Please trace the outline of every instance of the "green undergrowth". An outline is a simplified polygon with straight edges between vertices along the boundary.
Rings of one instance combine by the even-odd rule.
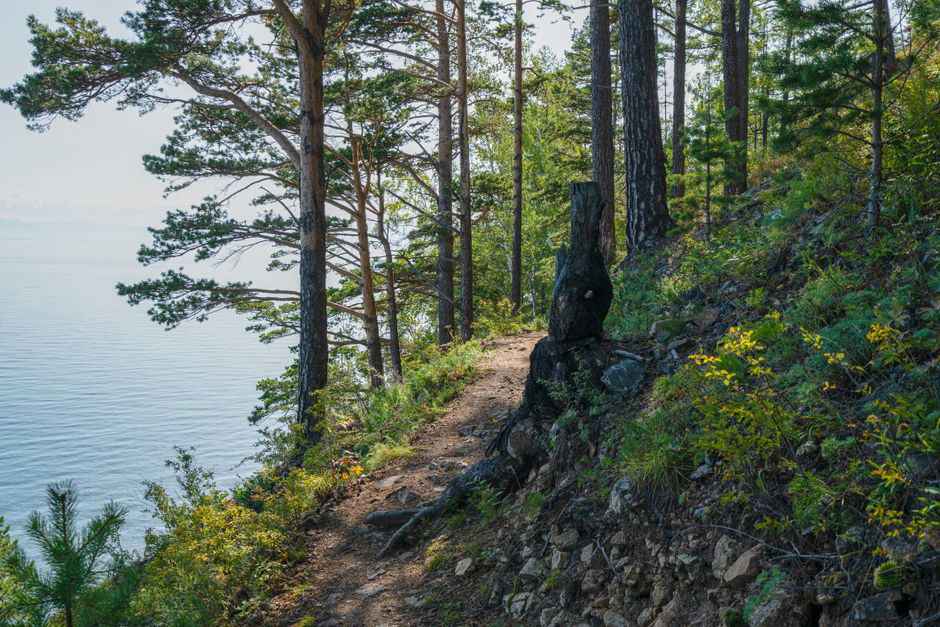
[[[758,530],[830,539],[853,525],[868,525],[882,534],[915,542],[940,531],[940,493],[935,484],[940,446],[940,367],[940,215],[932,204],[908,205],[886,203],[884,223],[892,225],[867,239],[849,183],[815,163],[797,180],[778,178],[761,193],[762,204],[749,208],[743,200],[729,205],[717,216],[709,242],[693,231],[669,250],[633,260],[615,279],[615,298],[606,326],[614,337],[658,347],[685,335],[698,347],[669,374],[655,379],[646,408],[619,419],[620,445],[612,479],[621,474],[660,488],[677,489],[697,466],[708,461],[723,482],[722,503],[758,513]],[[710,315],[717,321],[702,328],[695,322]]]
[[[444,413],[444,405],[478,375],[477,362],[486,354],[480,341],[456,345],[445,353],[431,352],[410,355],[403,381],[392,383],[355,402],[337,402],[323,426],[324,437],[318,446],[307,451],[301,465],[270,465],[247,478],[230,493],[217,487],[211,473],[199,467],[191,451],[179,449],[177,458],[168,462],[178,478],[175,491],[154,482],[146,483],[146,500],[163,529],[148,534],[146,553],[149,557],[147,582],[136,598],[135,613],[172,625],[225,624],[250,617],[263,606],[287,567],[302,558],[300,520],[334,488],[393,459],[411,454],[410,436],[423,425]],[[281,447],[295,435],[288,425],[275,444]],[[268,446],[274,448],[269,432]]]

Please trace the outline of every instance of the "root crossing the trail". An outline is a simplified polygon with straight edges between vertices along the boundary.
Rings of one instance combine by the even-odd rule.
[[[412,533],[422,519],[436,517],[449,492],[461,489],[462,481],[452,481],[464,471],[468,477],[478,469],[483,472],[485,449],[520,402],[528,372],[530,354],[543,333],[528,332],[498,339],[480,366],[484,374],[459,394],[449,405],[445,415],[416,434],[411,443],[416,449],[411,456],[389,462],[384,468],[359,479],[319,512],[313,528],[308,531],[307,558],[280,595],[271,600],[270,610],[263,613],[258,624],[291,626],[311,617],[314,624],[328,626],[389,625],[418,625],[423,624],[424,595],[428,576],[420,535]],[[412,526],[402,532],[399,526],[410,517]],[[392,512],[404,518],[384,517],[379,512]],[[397,529],[400,534],[392,543]]]

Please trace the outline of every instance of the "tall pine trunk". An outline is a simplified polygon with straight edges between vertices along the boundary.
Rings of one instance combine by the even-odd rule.
[[[666,199],[666,173],[658,104],[655,41],[652,11],[652,0],[618,0],[620,55],[624,117],[626,200],[626,240],[630,255],[641,249],[654,247],[664,238],[671,225]]]
[[[726,168],[732,176],[725,184],[725,193],[731,195],[742,193],[746,188],[746,162],[742,164],[742,151],[746,156],[746,129],[742,128],[742,118],[740,108],[741,98],[739,93],[741,73],[738,46],[735,0],[721,0],[722,63],[723,67],[725,126],[729,141],[734,142],[735,146],[726,162]]]
[[[592,135],[592,161],[594,178],[605,204],[601,219],[599,238],[599,247],[607,265],[611,265],[615,261],[616,244],[614,168],[612,89],[610,50],[610,10],[608,5],[601,3],[592,3],[590,10],[591,83]]]
[[[392,364],[392,375],[396,381],[402,381],[402,364],[400,342],[400,336],[398,326],[398,312],[397,297],[395,284],[394,258],[388,234],[385,227],[385,206],[384,189],[382,185],[381,168],[377,172],[377,183],[379,196],[378,201],[377,227],[385,256],[386,262],[386,295],[387,315],[389,331],[389,351]]]
[[[473,271],[472,248],[472,221],[470,195],[470,168],[467,71],[468,67],[466,35],[465,0],[457,0],[456,39],[458,54],[458,101],[460,169],[460,208],[459,219],[460,225],[461,319],[460,329],[462,341],[468,341],[472,338],[473,328]]]
[[[452,95],[449,87],[451,78],[450,59],[450,39],[447,20],[444,14],[444,0],[436,0],[438,52],[438,76],[440,95],[438,99],[438,160],[439,164],[438,179],[437,278],[439,292],[444,296],[438,299],[437,310],[438,344],[443,347],[453,341],[455,320],[453,302],[454,282],[453,235],[451,231],[453,207],[452,181],[453,177],[452,166],[453,145],[452,130]]]
[[[513,214],[511,276],[511,300],[513,313],[518,312],[521,302],[522,224],[522,119],[523,113],[522,90],[522,41],[523,7],[522,0],[516,0],[516,10],[514,28],[514,83],[513,94],[514,114],[513,183]]]
[[[748,184],[747,139],[749,133],[749,117],[750,37],[750,19],[751,7],[750,0],[739,0],[738,23],[736,33],[736,41],[738,64],[738,84],[737,89],[739,114],[741,118],[740,124],[742,141],[741,155],[739,155],[741,171],[741,191],[747,190]]]
[[[685,184],[683,179],[685,172],[685,153],[682,141],[685,118],[686,60],[686,22],[687,0],[676,0],[675,29],[675,44],[673,94],[672,153],[672,174],[677,178],[671,189],[671,198],[680,199],[685,196]]]
[[[320,11],[319,2],[305,0],[302,21],[305,42],[296,42],[298,48],[300,100],[300,155],[301,165],[299,174],[300,194],[299,222],[300,228],[300,329],[298,375],[298,421],[303,425],[305,441],[309,445],[317,443],[322,435],[319,426],[325,415],[324,393],[327,383],[328,353],[327,320],[326,249],[324,131],[324,92],[323,88],[324,32],[327,15]]]
[[[384,384],[384,367],[381,340],[379,329],[377,307],[375,297],[374,275],[372,265],[367,216],[367,193],[361,177],[361,150],[360,139],[352,136],[352,125],[348,121],[347,128],[351,138],[352,158],[352,172],[357,204],[355,221],[357,229],[360,269],[363,316],[363,327],[365,332],[368,357],[370,388],[381,388]]]
[[[873,112],[871,141],[872,147],[872,162],[870,176],[870,187],[867,208],[867,233],[869,237],[874,235],[880,221],[883,151],[882,131],[883,113],[883,94],[885,74],[885,43],[886,23],[885,3],[877,0],[874,2],[873,21],[873,35],[875,46],[873,61],[871,85]]]

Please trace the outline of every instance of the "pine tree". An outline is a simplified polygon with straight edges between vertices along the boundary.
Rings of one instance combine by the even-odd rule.
[[[825,0],[805,6],[797,0],[778,0],[778,16],[794,38],[793,47],[801,53],[791,58],[778,54],[770,63],[788,97],[787,102],[781,103],[783,132],[778,139],[777,145],[790,149],[801,144],[806,148],[827,150],[834,139],[851,143],[867,151],[871,156],[866,207],[866,230],[871,237],[879,226],[882,203],[883,167],[886,140],[884,125],[886,112],[904,102],[897,92],[893,98],[884,98],[890,89],[903,89],[905,80],[918,55],[938,35],[931,26],[919,32],[918,45],[903,58],[896,57],[893,33],[904,26],[901,21],[892,22],[887,0],[848,4],[834,0]],[[913,21],[928,2],[912,13]]]
[[[39,619],[39,624],[62,621],[67,626],[101,624],[128,624],[131,620],[123,615],[140,582],[139,570],[126,564],[126,555],[117,548],[117,541],[127,513],[126,508],[109,501],[82,529],[78,528],[77,515],[78,492],[70,481],[48,485],[46,496],[48,518],[35,511],[29,516],[26,532],[37,546],[48,567],[47,572],[40,571],[20,547],[7,548],[5,564],[8,573],[21,587],[21,592],[12,598],[12,612]]]
[[[651,0],[620,0],[618,6],[622,92],[624,123],[626,178],[626,240],[630,255],[641,249],[653,247],[663,239],[671,224],[667,204],[665,160],[658,107],[656,57],[652,4]]]
[[[714,195],[717,183],[724,181],[735,174],[725,169],[717,169],[714,164],[727,161],[734,151],[734,144],[728,140],[723,125],[725,117],[722,102],[722,90],[712,87],[710,74],[700,78],[698,89],[699,100],[687,127],[683,128],[683,141],[688,157],[705,168],[701,179],[704,185],[704,196],[705,238],[710,239],[713,200],[722,200]]]

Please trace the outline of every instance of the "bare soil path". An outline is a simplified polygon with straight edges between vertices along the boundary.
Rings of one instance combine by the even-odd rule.
[[[423,616],[423,591],[427,578],[423,543],[381,561],[375,557],[393,530],[380,531],[366,526],[364,520],[373,511],[402,509],[439,496],[453,476],[480,459],[502,420],[519,405],[528,371],[530,352],[543,333],[526,332],[496,340],[481,365],[482,376],[459,394],[449,405],[446,415],[417,432],[410,443],[417,448],[412,456],[395,460],[353,483],[336,500],[322,508],[314,528],[308,532],[307,560],[298,571],[289,590],[272,599],[270,612],[262,619],[264,625],[306,625],[387,627],[429,624]]]

